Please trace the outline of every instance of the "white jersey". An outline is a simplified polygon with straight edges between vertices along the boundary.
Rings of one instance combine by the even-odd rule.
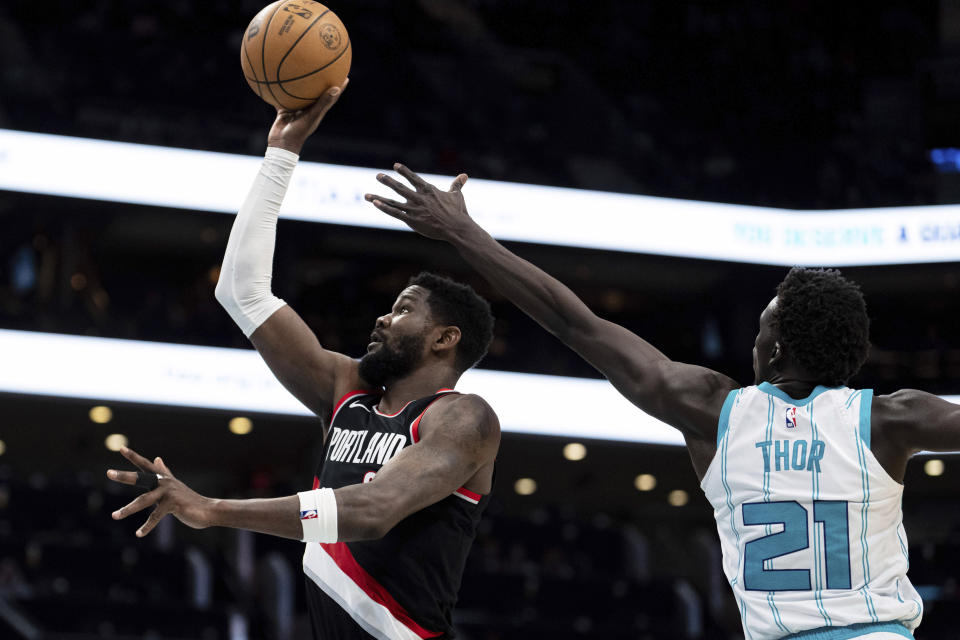
[[[921,622],[922,601],[907,577],[908,558],[901,506],[903,486],[890,478],[870,450],[872,391],[819,386],[805,399],[793,399],[770,383],[732,391],[724,403],[718,426],[718,449],[700,485],[714,509],[722,549],[724,571],[737,599],[746,640],[770,640],[811,629],[892,622],[906,634]]]

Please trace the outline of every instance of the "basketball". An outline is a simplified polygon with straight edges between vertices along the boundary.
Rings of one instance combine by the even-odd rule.
[[[244,75],[251,89],[269,104],[291,110],[303,109],[311,104],[330,87],[341,85],[347,76],[351,65],[352,53],[346,28],[336,14],[325,6],[312,0],[279,0],[262,9],[251,21],[244,33],[241,48],[241,63]]]

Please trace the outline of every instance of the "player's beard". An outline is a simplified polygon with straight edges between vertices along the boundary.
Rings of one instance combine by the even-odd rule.
[[[392,338],[390,342],[382,342],[380,348],[364,355],[359,362],[359,373],[362,379],[372,385],[383,387],[406,376],[419,364],[425,341],[425,334],[399,336]]]

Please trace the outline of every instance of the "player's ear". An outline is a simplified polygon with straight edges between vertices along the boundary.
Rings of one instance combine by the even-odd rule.
[[[778,340],[773,345],[769,362],[771,366],[777,367],[783,359],[784,355],[784,352]]]
[[[461,333],[459,328],[455,326],[447,326],[441,328],[440,332],[433,344],[432,349],[437,352],[451,350],[455,349],[461,338]]]

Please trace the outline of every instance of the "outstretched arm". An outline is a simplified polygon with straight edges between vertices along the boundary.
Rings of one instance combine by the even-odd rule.
[[[446,497],[475,478],[483,476],[493,463],[499,444],[499,422],[489,406],[477,396],[453,396],[439,400],[424,416],[420,425],[421,441],[404,449],[381,469],[372,481],[343,487],[333,491],[327,511],[320,505],[316,519],[324,519],[322,529],[328,532],[322,542],[365,540],[381,538],[404,518]],[[156,505],[147,520],[137,531],[137,537],[145,537],[168,513],[194,529],[216,526],[244,529],[291,539],[306,539],[300,494],[272,499],[218,500],[201,496],[177,479],[160,458],[150,461],[125,447],[121,452],[148,480],[160,476],[156,486],[113,514],[114,519],[122,519]],[[137,485],[138,473],[110,469],[107,477],[122,484]]]
[[[623,327],[598,317],[567,287],[535,266],[507,250],[469,217],[461,190],[468,176],[460,174],[449,191],[439,190],[399,163],[394,168],[413,185],[412,189],[381,173],[377,178],[407,200],[402,202],[371,195],[366,196],[378,209],[407,223],[411,228],[425,236],[446,241],[456,247],[464,258],[499,291],[545,328],[573,349],[608,378],[625,397],[646,412],[681,430],[689,440],[715,441],[718,416],[727,393],[740,385],[728,377],[705,368],[672,361],[654,346]]]
[[[316,129],[324,116],[337,100],[343,88],[335,86],[308,109],[294,112],[281,109],[269,133],[266,157],[232,228],[215,293],[217,299],[251,341],[282,384],[309,409],[323,418],[330,413],[334,400],[348,390],[360,386],[355,362],[348,357],[322,349],[315,335],[297,313],[271,292],[272,270],[277,220],[280,207],[304,142]]]
[[[875,397],[872,411],[874,433],[880,432],[882,438],[895,444],[898,450],[905,452],[908,457],[921,451],[948,452],[960,451],[960,406],[929,393],[917,390],[905,389],[888,395]]]

